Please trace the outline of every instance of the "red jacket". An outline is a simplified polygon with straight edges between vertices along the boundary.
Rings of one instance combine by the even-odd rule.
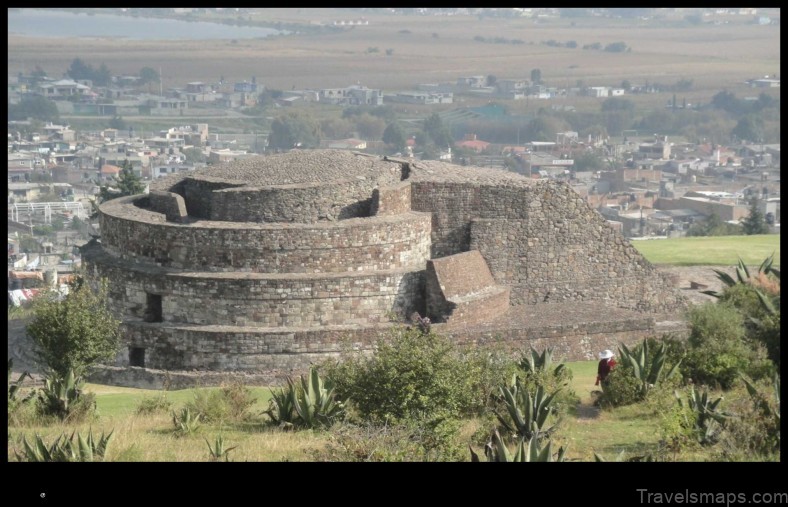
[[[599,361],[598,368],[598,373],[595,385],[599,385],[602,380],[603,382],[610,372],[617,364],[614,358],[608,359],[603,359]]]

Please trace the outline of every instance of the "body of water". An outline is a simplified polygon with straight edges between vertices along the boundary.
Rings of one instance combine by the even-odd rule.
[[[92,38],[110,37],[137,40],[185,40],[208,39],[240,39],[261,38],[286,32],[269,28],[241,26],[197,21],[193,22],[170,19],[148,18],[119,15],[75,13],[42,9],[14,9],[8,11],[8,34],[35,37],[57,38],[61,37]]]

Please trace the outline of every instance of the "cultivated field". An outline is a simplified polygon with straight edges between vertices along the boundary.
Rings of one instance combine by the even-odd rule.
[[[427,82],[454,81],[461,75],[493,74],[500,78],[529,78],[531,69],[541,68],[544,81],[555,86],[574,86],[579,79],[588,85],[615,85],[628,78],[632,83],[655,82],[671,84],[680,79],[692,79],[696,90],[727,88],[735,92],[746,79],[780,72],[779,25],[732,24],[692,26],[680,20],[666,20],[659,26],[652,21],[586,18],[581,19],[555,18],[544,21],[463,16],[447,17],[364,14],[370,23],[334,33],[303,33],[263,40],[189,41],[136,41],[117,39],[36,39],[9,35],[8,70],[11,75],[40,66],[54,76],[66,70],[75,56],[95,65],[105,62],[115,74],[135,74],[143,67],[162,68],[165,88],[196,80],[214,82],[224,75],[229,82],[255,77],[267,86],[279,89],[337,87],[359,82],[369,87],[396,90]],[[253,21],[316,24],[361,16],[341,9],[265,9],[253,16]],[[603,45],[621,41],[632,47],[631,52],[617,53],[580,49],[583,45],[598,42]],[[498,38],[521,39],[523,44],[501,44],[475,41],[473,37]],[[578,48],[548,47],[541,41],[577,42]]]

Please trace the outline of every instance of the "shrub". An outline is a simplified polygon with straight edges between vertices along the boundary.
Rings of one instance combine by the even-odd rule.
[[[730,389],[740,372],[746,372],[750,364],[751,350],[744,341],[743,317],[731,305],[724,303],[707,303],[689,310],[691,330],[688,340],[689,350],[685,360],[680,367],[685,378],[691,378],[694,383],[712,386],[718,385],[725,389]]]
[[[145,415],[169,412],[172,407],[172,402],[166,398],[166,393],[164,392],[154,396],[146,397],[141,399],[134,412],[139,415]]]
[[[596,403],[601,407],[614,407],[632,404],[642,400],[641,395],[641,383],[635,375],[633,368],[630,366],[619,365],[612,370],[602,384],[602,395],[598,398]]]
[[[190,411],[199,416],[202,421],[208,423],[231,421],[242,421],[247,415],[247,410],[256,402],[249,389],[238,381],[223,385],[220,389],[201,390],[194,392],[194,399],[185,405]]]
[[[694,429],[696,422],[697,413],[690,408],[688,404],[677,403],[677,392],[671,394],[672,403],[658,415],[660,419],[659,425],[662,441],[666,447],[676,455],[683,450],[697,448],[699,444],[695,434]]]
[[[337,395],[342,399],[350,399],[362,420],[377,422],[395,422],[410,419],[429,420],[435,416],[452,417],[481,413],[488,403],[490,394],[495,387],[506,380],[505,372],[506,364],[497,354],[480,351],[463,352],[445,338],[431,332],[423,333],[416,329],[397,328],[389,341],[383,340],[378,341],[376,354],[372,358],[349,357],[340,362],[329,362],[321,366],[335,384]]]
[[[228,411],[230,419],[235,421],[242,420],[247,417],[249,408],[255,404],[256,400],[252,393],[252,391],[239,380],[235,380],[225,384],[221,388],[222,395],[228,406]]]
[[[38,297],[33,302],[33,318],[26,328],[26,332],[34,344],[34,351],[41,363],[61,377],[67,377],[69,370],[73,370],[75,375],[83,375],[96,363],[115,358],[120,338],[119,327],[120,322],[114,317],[107,306],[108,284],[103,280],[98,291],[95,291],[79,276],[70,287],[69,294],[61,300],[53,293]]]
[[[731,419],[719,437],[719,451],[716,458],[727,461],[779,461],[781,436],[780,427],[780,377],[776,375],[771,379],[764,379],[758,382],[751,382],[745,378],[744,382],[749,396],[738,400],[731,407],[738,416]]]
[[[329,443],[322,449],[311,452],[312,461],[327,462],[450,462],[461,461],[464,457],[464,445],[460,443],[457,422],[449,420],[427,422],[422,420],[399,424],[372,424],[356,425],[345,423],[333,427],[329,435]]]

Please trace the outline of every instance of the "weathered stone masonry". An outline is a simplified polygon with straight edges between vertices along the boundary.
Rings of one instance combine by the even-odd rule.
[[[654,329],[654,315],[683,308],[683,298],[615,231],[567,186],[549,181],[533,181],[506,172],[441,163],[383,159],[333,150],[297,152],[245,160],[156,181],[148,195],[117,199],[100,205],[101,242],[89,244],[82,253],[92,275],[111,280],[111,307],[123,319],[127,345],[139,367],[172,370],[244,371],[269,376],[306,368],[312,361],[339,353],[345,341],[359,350],[370,350],[393,316],[406,319],[414,310],[431,317],[439,329],[463,344],[504,340],[513,348],[555,342],[571,359],[588,357],[596,345],[615,339],[630,340]],[[541,318],[552,313],[541,310],[524,319],[528,308],[555,309],[555,315],[576,313],[577,324]],[[122,353],[118,364],[128,364],[130,356]]]

